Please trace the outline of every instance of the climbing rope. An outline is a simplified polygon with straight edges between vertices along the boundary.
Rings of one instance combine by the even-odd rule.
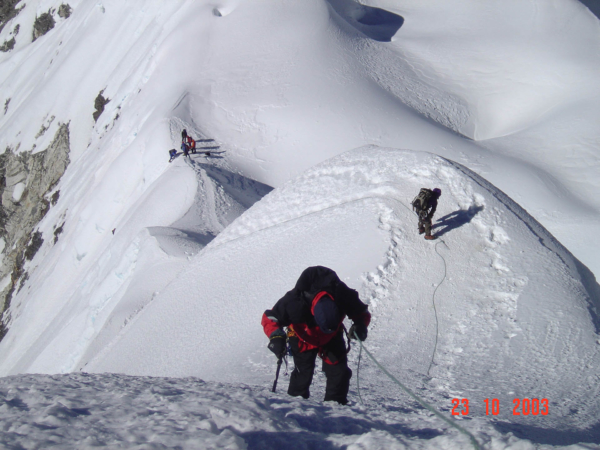
[[[360,391],[360,364],[362,351],[363,349],[375,364],[396,384],[423,407],[431,412],[436,416],[468,437],[475,450],[482,450],[476,438],[470,432],[459,425],[436,410],[430,405],[419,397],[397,379],[383,366],[375,358],[364,346],[355,333],[355,336],[360,345],[357,370],[357,389],[360,403],[364,405]],[[441,280],[436,287],[432,296],[432,300],[436,322],[436,336],[432,358],[427,373],[428,377],[431,368],[433,364],[437,348],[439,333],[439,322],[435,300],[435,296],[440,286],[445,280],[447,276],[447,265],[445,259],[438,251],[437,247],[441,242],[449,249],[448,245],[441,238],[434,247],[435,251],[442,260],[444,265],[444,274]],[[401,204],[406,207],[402,202]]]
[[[442,280],[438,284],[435,289],[432,296],[432,300],[436,324],[436,333],[435,338],[434,349],[432,354],[432,358],[427,371],[427,375],[429,378],[431,368],[434,362],[435,356],[437,349],[438,342],[439,336],[439,322],[435,300],[435,296],[438,289],[445,280],[447,275],[447,267],[446,262],[444,258],[438,251],[437,247],[441,242],[449,249],[448,245],[446,244],[444,240],[441,239],[437,241],[434,247],[435,251],[442,260],[444,264],[444,274]],[[418,215],[418,214],[401,201],[396,199],[391,199],[396,201],[400,204],[411,213]]]
[[[447,265],[445,259],[438,251],[437,247],[441,242],[449,249],[448,245],[446,244],[444,240],[440,239],[435,245],[434,250],[442,260],[444,265],[444,273],[443,277],[434,290],[432,297],[432,301],[436,324],[436,330],[434,347],[431,360],[427,372],[427,376],[430,376],[430,371],[434,361],[438,343],[439,335],[439,321],[437,313],[437,308],[435,302],[435,296],[438,289],[445,280],[447,276]],[[360,401],[364,406],[360,391],[360,379],[359,375],[360,367],[361,355],[363,347],[362,343],[361,343],[358,360],[357,369],[357,391]],[[401,201],[397,199],[391,198],[401,205],[411,213],[417,214]]]
[[[364,350],[374,363],[395,383],[423,407],[431,412],[436,416],[468,437],[475,450],[482,450],[477,440],[470,432],[459,425],[439,412],[419,397],[399,381],[383,366],[375,358],[364,346],[355,333],[355,336],[360,345],[361,351]]]
[[[449,249],[447,245],[443,240],[439,240],[435,246],[435,252],[439,255],[442,260],[444,264],[444,274],[442,280],[438,284],[435,289],[433,293],[432,300],[435,317],[436,323],[436,331],[434,349],[432,355],[431,361],[428,368],[427,372],[427,376],[430,376],[430,371],[432,366],[434,362],[435,355],[437,350],[439,331],[439,323],[435,301],[435,296],[438,289],[445,280],[447,273],[447,269],[446,262],[442,255],[438,252],[437,247],[441,242]]]

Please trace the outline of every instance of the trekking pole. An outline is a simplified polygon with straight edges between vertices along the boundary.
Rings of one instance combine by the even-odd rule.
[[[277,364],[276,376],[273,385],[272,392],[275,393],[279,375],[283,359],[283,356],[279,358]]]

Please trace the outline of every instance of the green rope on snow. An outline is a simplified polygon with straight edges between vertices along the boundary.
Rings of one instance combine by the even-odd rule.
[[[481,450],[481,448],[475,437],[468,431],[447,417],[440,413],[405,386],[399,381],[378,362],[375,358],[364,346],[358,337],[355,332],[355,336],[358,341],[360,346],[379,368],[393,381],[399,386],[411,397],[423,407],[431,412],[442,420],[458,430],[462,433],[468,436],[473,446],[477,450]]]
[[[431,361],[427,371],[427,376],[430,376],[430,371],[432,366],[434,362],[435,355],[437,350],[439,331],[439,323],[435,301],[435,296],[438,289],[445,280],[447,273],[447,269],[446,262],[442,255],[437,251],[437,244],[442,243],[448,248],[449,248],[446,243],[442,239],[436,243],[435,248],[436,253],[440,256],[444,264],[444,275],[442,279],[435,289],[433,293],[432,300],[433,306],[436,322],[436,332],[434,348]]]

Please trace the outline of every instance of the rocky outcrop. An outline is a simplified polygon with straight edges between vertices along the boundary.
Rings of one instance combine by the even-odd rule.
[[[47,212],[51,205],[58,200],[58,192],[52,192],[68,166],[70,146],[68,124],[61,124],[54,137],[53,141],[46,150],[38,153],[24,152],[15,154],[9,148],[0,157],[0,245],[2,260],[0,267],[0,309],[2,316],[0,326],[0,341],[5,334],[10,320],[8,310],[13,294],[21,288],[28,276],[24,269],[26,261],[31,260],[44,242],[44,238],[39,231],[34,231],[37,225]]]
[[[72,10],[71,6],[67,4],[61,4],[58,9],[58,13],[59,17],[66,19],[66,18],[70,17]]]
[[[5,41],[0,47],[0,51],[4,52],[8,52],[14,49],[16,42],[15,36],[17,35],[20,29],[20,25],[18,23],[10,34],[12,38]]]
[[[21,10],[24,6],[24,4],[21,8],[17,9],[15,7],[19,2],[21,0],[0,0],[0,32],[4,28],[5,24],[13,18],[16,17]]]
[[[104,90],[100,91],[94,102],[95,110],[93,114],[94,121],[96,122],[104,110],[105,105],[110,102],[110,99],[104,97],[103,94]]]
[[[46,34],[49,31],[55,26],[55,21],[52,15],[52,11],[42,14],[35,19],[33,27],[32,36],[33,41],[34,41],[41,36]]]
[[[14,48],[16,41],[14,37],[9,40],[5,41],[0,47],[0,51],[4,52],[8,52],[14,49]]]

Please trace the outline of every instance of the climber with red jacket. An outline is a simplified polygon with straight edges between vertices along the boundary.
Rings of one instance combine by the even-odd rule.
[[[367,336],[367,330],[371,317],[367,306],[360,299],[357,292],[342,282],[334,271],[321,265],[305,269],[298,280],[294,289],[290,290],[276,303],[274,307],[263,314],[262,323],[265,333],[270,338],[268,347],[280,360],[286,354],[286,337],[293,357],[295,367],[291,374],[288,395],[300,396],[306,399],[310,396],[309,388],[312,381],[317,355],[323,360],[323,368],[327,381],[324,401],[336,401],[344,406],[347,402],[347,397],[352,371],[348,368],[346,345],[343,337],[344,329],[342,323],[346,316],[354,322],[348,334],[354,339],[356,335],[363,342]]]
[[[185,129],[183,130],[182,131],[182,142],[181,147],[184,154],[184,156],[189,156],[189,152],[196,154],[196,142],[192,137],[187,134],[187,130]]]

